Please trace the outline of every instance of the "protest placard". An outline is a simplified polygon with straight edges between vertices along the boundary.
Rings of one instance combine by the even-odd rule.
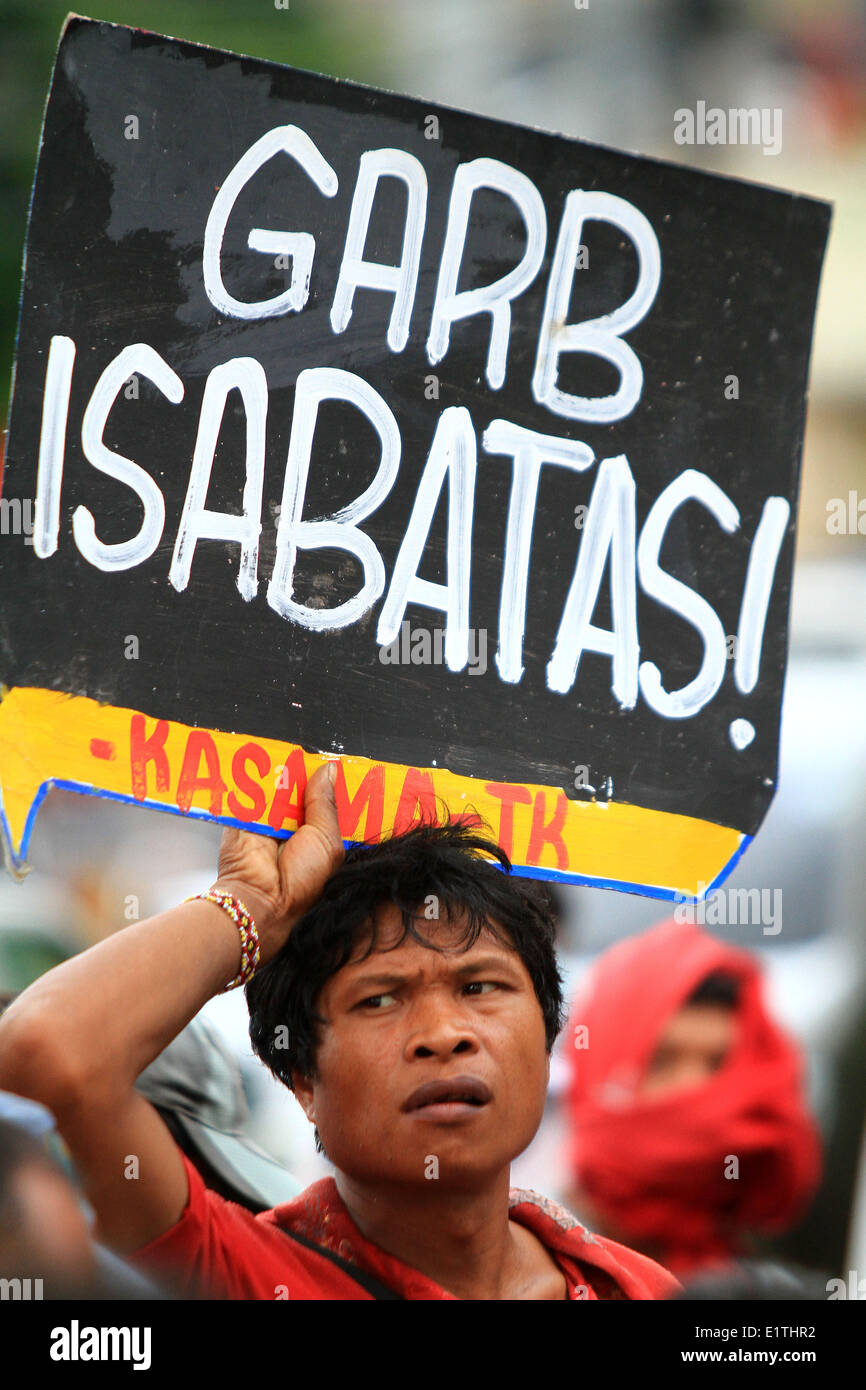
[[[55,785],[283,836],[297,828],[301,789],[321,758],[339,756],[338,801],[347,842],[402,830],[444,800],[452,814],[480,814],[523,874],[671,897],[719,884],[757,831],[775,791],[809,348],[830,208],[811,199],[123,27],[72,17],[63,32],[48,100],[30,215],[2,507],[5,536],[0,551],[0,782],[7,864],[21,871],[41,798]]]

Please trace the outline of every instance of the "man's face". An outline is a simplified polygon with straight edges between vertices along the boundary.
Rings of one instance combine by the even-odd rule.
[[[542,1118],[549,1070],[543,1013],[521,956],[485,930],[470,951],[457,946],[462,930],[447,922],[418,919],[419,931],[443,951],[430,949],[408,937],[396,947],[403,930],[399,909],[390,904],[380,910],[378,947],[362,960],[366,942],[361,943],[349,963],[328,980],[318,1000],[318,1011],[328,1022],[321,1030],[314,1080],[295,1076],[296,1095],[317,1127],[327,1155],[338,1169],[359,1181],[475,1187],[508,1165],[533,1139]]]
[[[737,1015],[733,1009],[721,1005],[701,1003],[684,1005],[670,1018],[663,1031],[640,1088],[641,1095],[654,1097],[702,1083],[715,1073],[724,1062],[736,1037]]]

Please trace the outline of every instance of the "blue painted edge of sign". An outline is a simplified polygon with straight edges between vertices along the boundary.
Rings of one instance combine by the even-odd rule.
[[[122,793],[101,791],[87,784],[63,779],[47,779],[39,788],[27,816],[19,856],[14,851],[10,829],[0,794],[0,818],[6,851],[15,872],[24,868],[36,817],[42,802],[50,789],[57,788],[131,805],[146,807],[190,819],[246,830],[276,838],[289,839],[294,832],[275,832],[271,828],[248,824],[230,817],[216,817],[195,808],[183,813],[180,808],[149,799],[140,800]],[[740,845],[700,897],[693,897],[678,890],[537,867],[513,864],[513,872],[518,876],[561,883],[572,886],[593,887],[632,893],[659,900],[680,903],[697,903],[702,901],[726,879],[753,840],[753,836],[743,835]],[[343,841],[347,848],[359,842]]]

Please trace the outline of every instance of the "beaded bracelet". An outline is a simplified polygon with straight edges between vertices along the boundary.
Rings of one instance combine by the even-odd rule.
[[[201,899],[215,903],[228,913],[237,926],[241,942],[241,969],[235,978],[225,986],[223,992],[227,992],[247,983],[255,973],[260,961],[260,944],[254,920],[249,912],[240,900],[229,893],[215,890],[190,896],[183,901],[189,902]]]

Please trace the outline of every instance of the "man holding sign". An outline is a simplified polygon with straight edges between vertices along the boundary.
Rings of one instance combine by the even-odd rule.
[[[179,1282],[182,1294],[255,1299],[659,1299],[676,1292],[676,1281],[651,1260],[589,1233],[567,1212],[533,1193],[509,1189],[509,1164],[530,1142],[542,1119],[552,1043],[563,1019],[552,924],[542,898],[501,871],[502,855],[463,823],[425,827],[350,855],[345,864],[333,790],[333,764],[316,771],[306,791],[305,823],[286,844],[233,829],[225,832],[217,880],[210,893],[126,930],[40,978],[7,1012],[0,1024],[0,1085],[49,1106],[84,1178],[102,1238],[149,1270]],[[285,1206],[256,1216],[208,1191],[152,1106],[133,1088],[138,1075],[214,994],[248,979],[252,1037],[259,1052],[294,1090],[337,1172]]]

